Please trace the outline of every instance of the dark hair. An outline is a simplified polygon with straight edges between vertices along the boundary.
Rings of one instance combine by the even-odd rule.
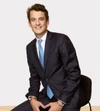
[[[48,11],[45,7],[44,5],[40,4],[35,4],[33,5],[27,9],[27,17],[30,22],[30,13],[32,10],[45,12],[46,19],[48,20],[49,18]]]

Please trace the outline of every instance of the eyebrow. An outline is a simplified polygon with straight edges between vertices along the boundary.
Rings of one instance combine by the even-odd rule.
[[[42,19],[40,18],[45,19],[44,17],[39,17],[38,19]],[[30,19],[36,19],[35,17],[31,17]]]

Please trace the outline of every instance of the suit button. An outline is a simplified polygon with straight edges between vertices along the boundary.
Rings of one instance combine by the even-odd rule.
[[[48,81],[48,78],[45,80]]]

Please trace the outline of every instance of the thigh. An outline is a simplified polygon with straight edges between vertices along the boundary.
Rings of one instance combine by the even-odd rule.
[[[26,101],[20,104],[10,111],[33,111],[33,110],[29,101],[29,100]],[[45,106],[47,104],[51,101],[46,97],[44,98],[39,98],[38,101],[42,102]],[[45,109],[44,109],[40,107],[40,111],[48,111],[49,108]]]
[[[62,111],[80,111],[80,108],[75,108],[71,109],[67,108],[69,109],[64,108]]]
[[[26,101],[20,104],[10,111],[33,111],[31,105],[30,106],[29,100]]]
[[[76,108],[74,109],[70,109],[67,111],[80,111],[80,108]]]

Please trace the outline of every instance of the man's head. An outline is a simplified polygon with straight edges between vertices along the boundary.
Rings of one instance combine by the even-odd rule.
[[[30,12],[33,10],[37,11],[41,11],[45,13],[45,16],[48,21],[49,18],[48,11],[45,7],[44,5],[40,4],[35,4],[33,5],[27,9],[27,17],[30,22]]]
[[[48,12],[44,5],[40,4],[36,4],[32,5],[29,9],[28,7],[27,12],[28,21],[29,25],[36,36],[38,38],[40,38],[46,33],[48,25],[49,25],[49,19]]]

